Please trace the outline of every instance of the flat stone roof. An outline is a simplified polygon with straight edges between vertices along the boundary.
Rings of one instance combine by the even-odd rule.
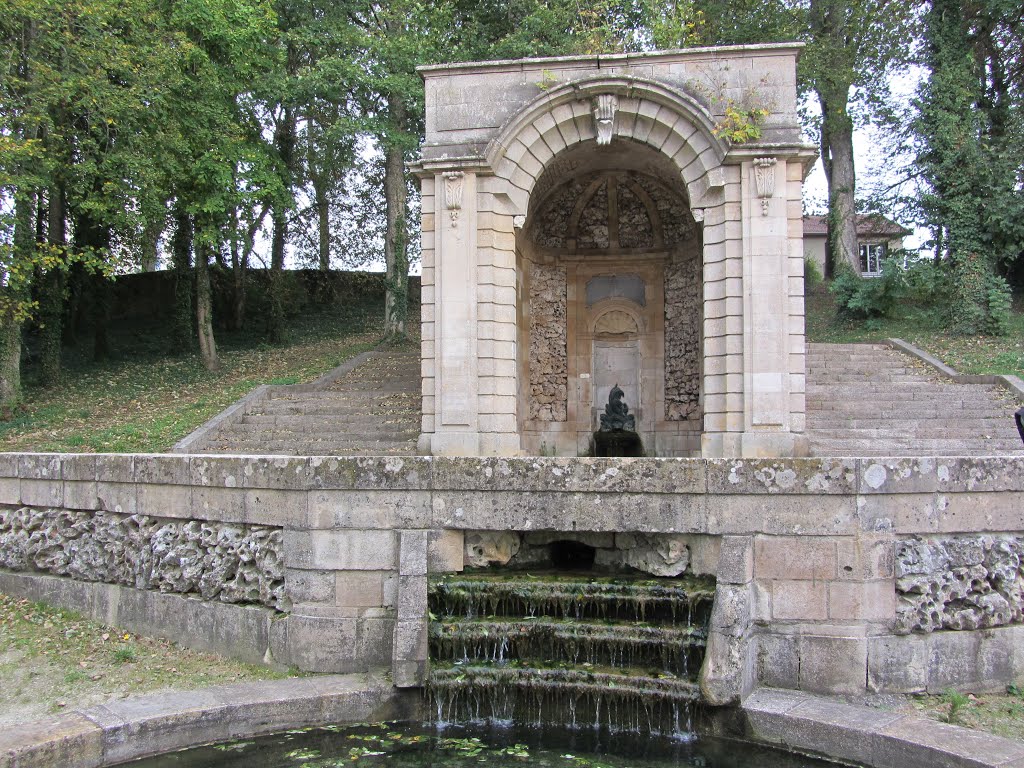
[[[698,58],[710,58],[747,53],[780,54],[802,50],[806,43],[794,41],[781,43],[697,47],[682,49],[672,49],[649,52],[581,55],[450,63],[418,66],[417,70],[424,78],[434,73],[444,74],[478,70],[521,71],[541,69],[554,65],[574,64],[619,66]]]

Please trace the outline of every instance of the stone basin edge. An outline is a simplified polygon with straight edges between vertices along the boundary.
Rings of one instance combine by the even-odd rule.
[[[852,764],[878,768],[1021,768],[1024,764],[1024,744],[987,733],[929,720],[912,715],[844,702],[838,699],[782,689],[758,688],[743,701],[741,711],[740,735],[751,740],[793,751],[822,756]]]
[[[384,673],[321,676],[220,686],[174,694],[158,693],[115,701],[9,727],[0,734],[0,768],[98,768],[205,744],[284,731],[290,728],[391,720],[423,720],[422,699],[418,694],[393,688]],[[818,755],[871,768],[1023,768],[1024,744],[993,735],[917,717],[789,690],[760,688],[748,695],[740,708],[741,720],[718,735],[737,737],[796,752]]]
[[[123,699],[5,728],[0,733],[0,768],[99,768],[206,744],[281,732],[293,728],[371,722],[423,720],[422,699],[418,692],[395,688],[384,671],[366,674],[325,675],[226,685],[172,693],[160,692]]]

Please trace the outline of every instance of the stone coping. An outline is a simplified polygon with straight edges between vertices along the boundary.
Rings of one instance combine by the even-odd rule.
[[[873,768],[1024,768],[1024,744],[985,733],[923,719],[910,715],[844,703],[836,700],[788,690],[763,688],[753,691],[742,704],[748,735],[762,742],[796,751],[821,755]]]
[[[902,339],[891,338],[887,340],[889,346],[902,352],[924,363],[932,368],[940,375],[950,379],[957,383],[999,385],[1024,402],[1024,382],[1018,376],[998,374],[961,374],[931,354],[912,345]]]
[[[489,70],[526,71],[559,65],[583,64],[603,67],[710,57],[719,59],[737,55],[757,53],[783,53],[803,50],[804,42],[784,42],[779,43],[745,44],[722,46],[707,46],[682,49],[669,49],[648,53],[632,53],[598,54],[511,59],[443,64],[421,65],[416,68],[422,77],[436,73],[472,72]]]
[[[284,731],[289,729],[333,724],[422,719],[422,700],[418,692],[396,690],[383,674],[317,676],[274,681],[217,686],[194,691],[152,694],[124,699],[0,730],[0,768],[97,768],[200,745]]]
[[[211,687],[197,691],[154,694],[120,700],[9,728],[0,733],[0,768],[97,768],[204,744],[321,725],[392,720],[421,720],[423,715],[419,693],[397,691],[383,675],[336,675]],[[816,754],[873,768],[1024,768],[1024,744],[976,731],[793,691],[759,688],[741,704],[748,738],[794,751]]]
[[[740,495],[861,495],[907,493],[952,493],[1024,491],[1024,455],[987,456],[745,459],[540,457],[374,457],[130,454],[0,453],[0,504],[38,504],[17,498],[15,479],[27,487],[61,482],[77,488],[81,483],[182,486],[207,489],[350,490],[482,491]]]

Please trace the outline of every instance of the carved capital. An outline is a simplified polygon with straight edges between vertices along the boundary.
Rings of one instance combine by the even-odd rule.
[[[775,167],[778,159],[771,157],[753,159],[754,172],[757,195],[761,199],[762,215],[768,216],[769,200],[775,194]]]
[[[447,172],[443,174],[444,181],[445,199],[446,207],[449,212],[452,227],[456,227],[458,223],[459,215],[462,206],[462,202],[464,182],[464,173],[460,171],[454,172]]]
[[[606,146],[610,144],[615,130],[615,119],[618,103],[617,97],[613,94],[600,94],[595,98],[593,106],[593,113],[595,121],[595,128],[597,135],[597,142],[599,146]]]

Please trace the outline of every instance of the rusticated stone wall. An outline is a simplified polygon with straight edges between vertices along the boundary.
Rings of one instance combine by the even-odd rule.
[[[957,630],[986,628],[1021,623],[1024,618],[1024,539],[1018,536],[981,536],[932,537],[908,539],[897,542],[895,561],[896,587],[898,597],[895,631],[900,634],[948,629]]]
[[[665,396],[666,418],[670,420],[683,420],[699,417],[701,360],[700,337],[702,276],[696,250],[681,254],[676,254],[665,270]]]
[[[565,268],[532,264],[530,286],[530,330],[529,419],[548,422],[564,422],[567,417],[567,335],[566,312],[567,281]]]
[[[614,545],[619,563],[662,568],[686,566],[715,576],[717,587],[701,689],[712,704],[734,702],[754,684],[836,694],[939,692],[951,686],[996,690],[1024,676],[1024,623],[1018,623],[1024,468],[1023,458],[626,459],[566,458],[120,456],[0,454],[0,508],[6,511],[5,531],[28,529],[24,514],[46,521],[29,536],[44,536],[47,525],[68,533],[50,537],[83,563],[63,577],[42,573],[26,558],[0,566],[0,591],[52,602],[131,629],[254,660],[269,658],[310,671],[360,671],[390,663],[396,685],[421,685],[426,666],[428,574],[461,570],[469,560],[511,558],[517,546],[567,538]],[[167,540],[190,551],[180,532],[198,521],[199,531],[281,529],[288,612],[171,592],[85,580],[102,557],[108,530],[96,520],[117,520],[130,531],[138,516],[180,526]],[[944,631],[907,631],[901,600],[924,592],[940,592]],[[941,586],[960,568],[954,588]],[[909,577],[923,577],[917,594]]]
[[[87,581],[124,585],[145,590],[199,595],[205,599],[225,602],[258,604],[284,612],[291,606],[285,592],[281,528],[189,520],[169,520],[137,515],[57,509],[8,508],[0,509],[0,567],[18,571],[35,571]]]

